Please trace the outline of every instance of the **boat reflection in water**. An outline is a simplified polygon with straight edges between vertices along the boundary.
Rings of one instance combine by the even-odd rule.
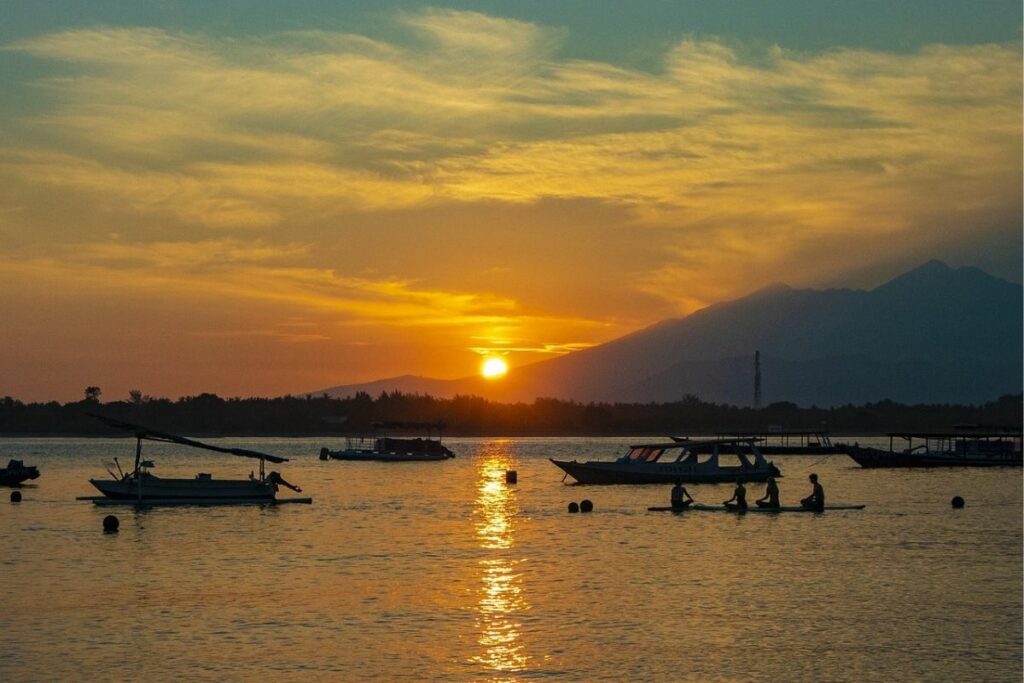
[[[521,641],[521,625],[517,620],[517,615],[528,609],[529,605],[523,596],[522,577],[516,567],[522,560],[512,558],[515,518],[518,508],[514,490],[505,483],[505,471],[510,468],[509,442],[497,441],[489,444],[483,449],[482,458],[478,466],[478,492],[474,511],[477,537],[486,554],[480,561],[482,585],[479,591],[478,614],[479,642],[483,651],[472,660],[486,667],[497,674],[492,680],[516,680],[505,676],[522,671],[526,668],[528,659]]]

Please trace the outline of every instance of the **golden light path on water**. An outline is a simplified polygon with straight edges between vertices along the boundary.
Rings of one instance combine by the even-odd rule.
[[[521,626],[516,616],[530,608],[523,594],[522,575],[516,567],[523,560],[512,557],[517,506],[514,489],[505,483],[505,471],[513,468],[509,441],[493,441],[487,445],[478,466],[478,482],[476,503],[474,511],[476,532],[481,548],[489,552],[480,562],[482,584],[479,593],[477,624],[481,651],[473,660],[499,674],[492,681],[511,681],[517,679],[506,676],[526,669],[528,661],[521,639]]]

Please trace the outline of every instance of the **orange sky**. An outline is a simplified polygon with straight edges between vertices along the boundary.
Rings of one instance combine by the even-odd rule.
[[[843,47],[817,52],[746,46],[735,40],[681,36],[662,50],[657,70],[564,56],[565,28],[469,12],[433,9],[395,14],[390,20],[404,40],[322,29],[231,36],[142,26],[66,28],[9,41],[3,53],[37,65],[18,82],[30,100],[0,109],[0,352],[0,393],[25,400],[74,399],[93,383],[112,401],[134,387],[153,395],[278,395],[402,374],[454,377],[475,373],[484,354],[501,353],[513,367],[600,342],[780,280],[797,286],[870,285],[936,256],[1020,280],[1021,186],[1021,60],[1019,44],[927,45],[908,53]]]

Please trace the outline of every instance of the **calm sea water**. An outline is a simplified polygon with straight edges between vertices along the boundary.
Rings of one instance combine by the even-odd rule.
[[[844,456],[778,456],[783,502],[808,495],[807,473],[817,471],[831,502],[866,503],[866,511],[806,515],[648,514],[647,506],[667,504],[669,487],[567,487],[547,457],[612,458],[637,439],[450,439],[458,458],[449,462],[397,464],[322,462],[316,458],[323,439],[228,439],[216,441],[294,457],[279,469],[315,503],[274,507],[119,509],[121,533],[103,535],[100,520],[111,512],[73,498],[94,493],[88,483],[114,455],[130,462],[134,443],[126,440],[0,439],[0,455],[39,465],[43,474],[16,505],[0,499],[0,680],[440,680],[473,681],[566,680],[839,680],[1022,680],[1022,474],[1020,470],[861,471]],[[146,452],[165,476],[210,472],[235,476],[249,473],[247,460],[154,444]],[[689,486],[698,501],[718,503],[732,495],[728,486]],[[592,515],[568,515],[566,505],[587,497],[595,503]],[[505,485],[504,470],[517,469],[519,484]],[[954,494],[967,499],[965,510],[950,509]]]

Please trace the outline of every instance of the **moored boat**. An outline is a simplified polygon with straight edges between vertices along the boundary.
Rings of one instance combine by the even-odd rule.
[[[334,451],[322,447],[319,456],[321,460],[373,461],[390,462],[424,462],[446,460],[456,455],[441,442],[441,434],[445,426],[440,423],[406,422],[378,422],[373,424],[373,434],[369,436],[354,436],[346,437],[344,448]],[[421,429],[426,431],[426,438],[398,438],[381,434],[385,430],[410,430]],[[436,430],[437,438],[433,438]]]
[[[678,481],[685,483],[717,483],[741,480],[749,482],[765,481],[769,476],[782,476],[777,467],[763,456],[752,437],[735,439],[683,440],[667,443],[642,444],[631,446],[626,454],[614,461],[569,461],[550,459],[553,463],[575,479],[578,484],[666,484]],[[721,464],[720,456],[727,454],[736,459],[737,465]],[[710,454],[706,459],[696,450],[710,447]]]
[[[758,448],[763,455],[816,455],[839,454],[845,452],[832,442],[829,433],[825,431],[787,430],[779,428],[770,428],[766,431],[758,432],[721,432],[716,434],[716,438],[756,438]],[[696,452],[710,452],[710,447],[704,447]],[[675,440],[686,440],[686,437],[671,437]]]
[[[104,497],[81,497],[99,504],[119,503],[146,505],[183,504],[200,504],[204,505],[254,503],[280,503],[276,496],[280,485],[301,493],[301,488],[285,481],[277,471],[266,473],[265,462],[278,463],[288,462],[287,458],[244,449],[215,446],[191,439],[153,430],[138,425],[93,415],[109,426],[131,432],[136,439],[134,468],[126,472],[121,470],[120,464],[114,459],[118,474],[109,471],[113,479],[89,479],[91,483]],[[171,443],[259,460],[258,475],[252,472],[247,479],[220,479],[206,473],[199,473],[193,478],[162,478],[152,473],[153,462],[141,458],[143,440]],[[287,502],[312,502],[308,497]]]
[[[928,433],[889,433],[889,450],[853,444],[843,444],[842,449],[863,468],[923,468],[946,467],[1019,467],[1024,465],[1021,447],[1021,432],[961,430],[950,432]]]
[[[5,468],[0,469],[0,485],[7,486],[19,486],[26,481],[35,479],[40,476],[39,469],[35,466],[25,466],[22,461],[11,459]]]

